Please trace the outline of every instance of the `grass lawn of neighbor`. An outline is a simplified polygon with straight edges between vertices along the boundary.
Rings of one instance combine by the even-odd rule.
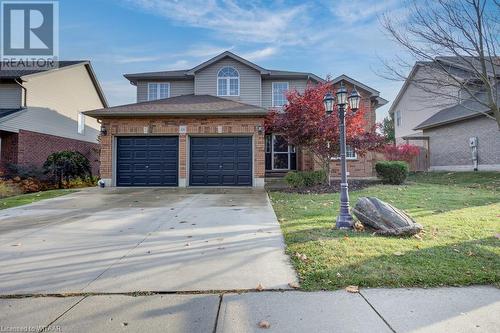
[[[42,200],[47,199],[53,198],[75,192],[75,190],[67,189],[58,189],[56,190],[51,190],[33,193],[18,195],[0,199],[0,210],[3,209],[15,207],[32,203]]]
[[[377,185],[360,190],[350,192],[351,206],[355,204],[358,198],[364,196],[374,196],[404,210],[419,223],[424,226],[424,232],[415,237],[387,237],[375,235],[371,232],[342,231],[333,229],[335,217],[338,213],[339,193],[325,194],[302,194],[271,192],[270,196],[284,235],[288,252],[299,275],[303,290],[331,290],[353,285],[364,287],[456,286],[476,284],[500,284],[500,173],[489,172],[440,173],[412,174],[403,186]]]

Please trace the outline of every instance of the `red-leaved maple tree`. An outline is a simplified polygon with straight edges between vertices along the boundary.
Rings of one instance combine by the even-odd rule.
[[[275,110],[270,113],[265,121],[266,132],[270,132],[283,135],[290,145],[309,150],[319,159],[328,175],[330,175],[330,162],[332,158],[339,155],[339,120],[337,108],[329,117],[324,112],[323,97],[327,91],[333,91],[330,83],[314,85],[308,85],[302,94],[293,89],[287,93],[288,104],[284,107],[283,111]],[[354,114],[349,108],[346,113],[346,142],[350,147],[354,148],[359,156],[364,156],[368,151],[380,148],[384,143],[384,138],[376,132],[376,126],[367,128],[365,103],[361,102],[359,110]]]

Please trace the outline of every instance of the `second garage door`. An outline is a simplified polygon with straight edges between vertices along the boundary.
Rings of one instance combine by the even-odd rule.
[[[252,186],[252,137],[190,137],[190,176],[189,178],[191,186]]]

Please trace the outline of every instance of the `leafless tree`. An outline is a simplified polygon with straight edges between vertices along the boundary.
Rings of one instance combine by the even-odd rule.
[[[391,61],[384,60],[385,68],[384,77],[395,80],[407,80],[424,91],[439,96],[436,100],[447,101],[452,104],[461,103],[466,107],[496,120],[500,130],[500,121],[499,100],[500,58],[497,53],[500,47],[500,0],[407,0],[404,14],[397,17],[388,12],[381,17],[382,26],[396,42],[408,51],[408,55],[400,55]],[[415,60],[417,65],[424,68],[427,74],[423,76],[408,75],[408,69],[414,66]]]

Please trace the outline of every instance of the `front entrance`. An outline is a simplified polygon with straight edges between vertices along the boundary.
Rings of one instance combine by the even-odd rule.
[[[265,165],[267,171],[283,171],[296,170],[297,159],[296,148],[288,144],[286,140],[283,136],[274,134],[268,134],[265,138]]]

